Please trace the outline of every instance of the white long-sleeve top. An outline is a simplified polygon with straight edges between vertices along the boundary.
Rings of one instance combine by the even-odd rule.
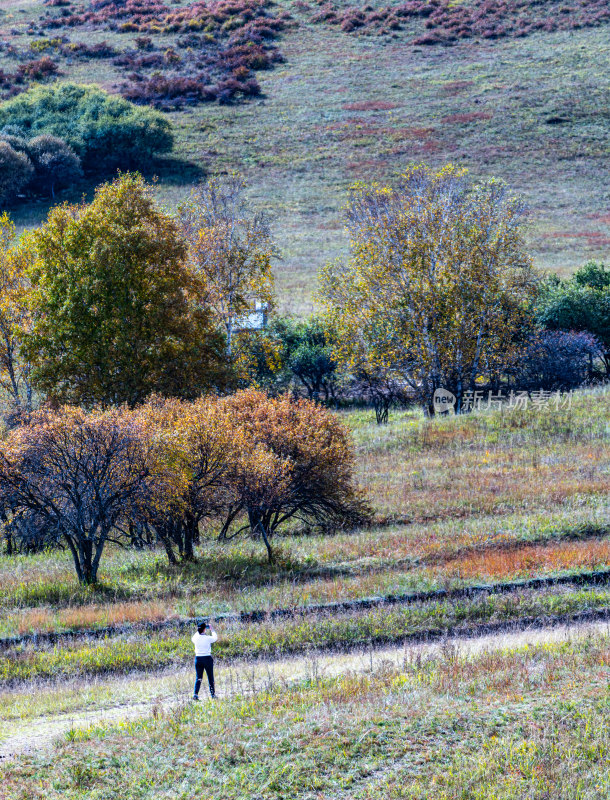
[[[201,634],[197,632],[191,637],[195,647],[195,656],[211,656],[211,645],[218,640],[216,632],[212,630],[211,635]]]

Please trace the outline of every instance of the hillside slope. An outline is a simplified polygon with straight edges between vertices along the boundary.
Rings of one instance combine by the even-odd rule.
[[[530,6],[545,14],[541,30],[526,29],[526,34],[484,38],[474,29],[451,44],[414,45],[425,28],[421,18],[409,18],[395,30],[382,33],[373,26],[350,30],[351,24],[315,21],[329,10],[286,0],[269,9],[273,16],[287,10],[293,20],[272,41],[286,60],[256,74],[263,94],[220,105],[216,101],[169,113],[177,129],[177,159],[151,168],[160,175],[159,193],[173,207],[187,192],[196,172],[183,164],[186,160],[204,171],[240,170],[247,176],[253,197],[270,211],[283,256],[277,270],[285,309],[305,314],[310,310],[315,271],[327,260],[342,255],[347,245],[339,216],[347,186],[356,179],[388,179],[410,161],[423,161],[436,165],[452,161],[468,166],[476,176],[496,175],[526,194],[532,209],[530,241],[538,265],[564,273],[591,257],[602,258],[610,251],[610,200],[607,190],[610,132],[608,23],[596,0],[570,0],[589,21],[587,28],[573,9],[567,16],[573,29],[547,30],[554,15],[560,19],[560,6],[552,0]],[[71,43],[106,41],[121,52],[133,47],[138,31],[122,33],[92,24],[50,29],[36,27],[42,14],[58,15],[38,0],[13,0],[0,11],[0,27],[5,42],[21,49],[20,62],[33,42],[66,35]],[[67,59],[50,53],[59,66],[59,79],[99,83],[110,90],[118,90],[127,70],[106,59]],[[46,204],[16,208],[15,217],[22,226],[35,223],[45,214]],[[528,3],[505,1],[499,13],[508,26],[529,10]],[[14,70],[15,60],[6,44],[0,54],[0,69]],[[176,35],[159,34],[152,44],[160,52],[175,41]],[[475,11],[483,2],[462,4]],[[192,6],[183,0],[174,6]]]

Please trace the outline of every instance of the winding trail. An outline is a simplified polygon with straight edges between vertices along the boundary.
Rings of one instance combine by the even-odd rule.
[[[595,635],[610,635],[610,623],[606,621],[557,626],[468,637],[451,637],[437,642],[374,648],[347,653],[315,653],[272,661],[235,662],[218,668],[217,683],[221,697],[250,693],[308,678],[329,677],[346,672],[364,672],[373,670],[383,663],[401,666],[406,658],[438,656],[449,649],[462,655],[473,656],[479,653],[551,642],[572,641]],[[0,763],[21,755],[33,754],[49,749],[57,739],[73,730],[145,717],[158,711],[189,701],[192,670],[183,668],[170,672],[105,679],[96,683],[106,697],[123,696],[123,702],[90,708],[77,707],[79,692],[91,691],[91,685],[83,681],[73,681],[69,689],[76,701],[74,709],[58,714],[46,714],[25,719],[9,719],[0,711]],[[4,705],[3,699],[12,693],[7,691],[0,694],[0,710]],[[37,694],[56,691],[58,687],[36,690]],[[144,693],[149,699],[134,699]]]

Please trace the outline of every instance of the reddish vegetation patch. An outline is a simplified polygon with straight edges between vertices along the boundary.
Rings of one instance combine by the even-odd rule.
[[[0,89],[2,98],[7,99],[18,94],[26,89],[31,82],[41,82],[50,77],[53,77],[59,74],[58,64],[46,55],[41,58],[36,60],[32,60],[19,64],[15,73],[8,73],[0,68]]]
[[[285,10],[275,14],[269,10],[269,0],[199,0],[177,9],[157,0],[92,0],[83,4],[70,2],[58,12],[48,11],[40,24],[48,29],[67,28],[107,29],[115,32],[147,34],[136,39],[137,48],[119,53],[113,62],[128,76],[120,92],[134,102],[170,109],[212,100],[228,102],[238,96],[256,95],[260,90],[253,71],[270,68],[283,58],[271,41],[289,24],[290,16]],[[157,48],[153,40],[156,35],[176,35],[172,45],[168,48],[166,42]]]
[[[339,26],[343,31],[364,34],[388,34],[401,29],[405,22],[420,22],[422,31],[411,43],[418,45],[450,44],[459,40],[472,38],[493,39],[509,37],[522,37],[538,31],[548,32],[598,26],[610,21],[610,5],[607,0],[492,0],[484,0],[470,4],[454,4],[449,0],[408,0],[402,4],[375,9],[371,6],[339,8],[330,0],[319,0],[320,9],[312,18],[314,22],[323,22]]]
[[[593,219],[604,224],[610,224],[610,213],[604,213],[602,214],[598,213],[595,213],[588,215],[588,218]]]
[[[254,27],[262,36],[272,36],[282,29],[284,21],[290,18],[286,11],[274,16],[267,10],[268,0],[198,0],[178,9],[156,0],[91,0],[83,5],[70,1],[68,9],[63,9],[59,15],[47,15],[43,20],[43,25],[48,28],[79,27],[106,27],[117,32],[178,33],[190,33],[204,31],[210,34]]]
[[[466,89],[474,85],[474,81],[461,80],[459,81],[453,81],[445,83],[441,88],[442,92],[447,95],[453,96],[460,93]]]
[[[388,164],[388,162],[384,160],[379,160],[371,159],[357,162],[351,162],[347,164],[347,168],[352,171],[360,172],[369,168],[375,168],[386,167]]]
[[[394,134],[395,138],[421,139],[428,137],[435,132],[435,129],[431,127],[424,128],[420,127],[408,127],[404,128],[398,128],[394,130]]]
[[[610,246],[610,238],[604,232],[598,231],[582,232],[554,232],[542,234],[544,238],[577,238],[586,239],[588,246],[593,247]]]
[[[451,124],[449,123],[468,123],[481,120],[487,120],[491,119],[493,115],[487,112],[471,112],[467,113],[457,113],[443,117],[440,122]]]
[[[388,110],[397,108],[397,104],[385,101],[363,101],[361,102],[357,102],[345,104],[341,107],[345,110],[354,111],[375,111]]]
[[[569,542],[547,545],[534,545],[510,549],[498,549],[478,554],[472,553],[448,562],[443,570],[447,574],[468,579],[491,577],[498,579],[521,575],[529,575],[533,572],[550,571],[580,568],[589,569],[604,567],[610,562],[610,541],[600,540],[580,542]]]

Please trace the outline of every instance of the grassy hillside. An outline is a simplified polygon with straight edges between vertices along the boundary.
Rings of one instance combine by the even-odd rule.
[[[205,102],[186,110],[168,112],[177,129],[176,159],[150,167],[160,175],[159,194],[171,208],[185,196],[191,183],[207,171],[242,170],[250,183],[252,196],[270,212],[283,256],[277,270],[284,309],[299,313],[310,311],[314,275],[321,263],[345,253],[346,243],[339,214],[348,184],[357,179],[387,179],[412,160],[440,164],[451,161],[467,165],[476,176],[501,176],[526,195],[532,208],[530,243],[538,265],[565,273],[589,257],[606,257],[610,248],[610,214],[606,185],[610,139],[608,22],[595,1],[577,3],[565,19],[576,20],[573,30],[553,30],[552,19],[561,19],[558,3],[548,0],[544,4],[504,3],[501,19],[506,26],[529,15],[542,26],[492,39],[481,36],[482,27],[471,27],[450,46],[413,44],[427,31],[422,17],[405,18],[397,29],[382,33],[384,22],[354,29],[328,20],[315,22],[320,8],[286,0],[270,8],[269,13],[289,12],[292,19],[273,41],[286,60],[256,74],[263,94],[223,105]],[[19,50],[18,58],[5,46],[0,54],[0,68],[13,72],[32,42],[67,34],[71,43],[105,41],[118,50],[133,49],[138,32],[119,33],[106,27],[37,28],[41,13],[59,14],[36,0],[11,0],[0,9],[0,25],[4,39]],[[107,59],[70,59],[51,51],[63,79],[92,82],[117,91],[129,71]],[[45,203],[15,209],[16,220],[22,225],[36,224],[46,211]],[[160,33],[152,38],[158,51],[175,44],[177,34]],[[345,11],[335,5],[335,17]],[[465,3],[467,10],[481,4]]]
[[[387,426],[375,426],[372,411],[343,414],[355,438],[359,474],[378,516],[371,528],[323,536],[291,532],[276,541],[277,562],[269,567],[259,542],[239,541],[224,546],[204,536],[195,562],[170,568],[162,552],[108,549],[102,560],[99,586],[79,587],[67,551],[0,557],[0,637],[41,635],[3,644],[0,653],[0,756],[15,738],[28,742],[29,731],[66,731],[72,718],[78,729],[88,725],[86,714],[107,714],[121,725],[73,733],[49,754],[21,755],[15,763],[0,764],[1,797],[111,797],[118,781],[126,798],[191,797],[200,792],[219,798],[407,798],[523,798],[607,798],[608,744],[602,719],[607,715],[608,637],[468,659],[441,644],[447,636],[496,632],[499,639],[508,631],[576,620],[607,619],[610,612],[609,404],[606,391],[578,392],[568,408],[506,412],[477,412],[467,417],[424,419],[417,411],[393,414]],[[177,624],[188,617],[255,610],[269,613],[243,619],[218,620],[215,650],[221,699],[218,709],[185,709],[192,660],[189,628]],[[322,680],[314,665],[318,656],[333,661],[338,675],[342,658],[354,658],[363,651],[371,672]],[[440,640],[435,657],[409,654],[408,647],[421,640]],[[384,649],[404,647],[396,661],[384,664]],[[339,608],[294,608],[337,601],[353,604]],[[438,593],[406,599],[386,597],[410,592]],[[505,582],[541,579],[525,588]],[[293,609],[293,614],[268,614],[278,609]],[[549,795],[548,780],[559,788]],[[387,602],[369,602],[383,594]]]
[[[280,618],[272,624],[222,623],[224,658],[247,652],[263,655],[301,650],[311,645],[328,647],[386,637],[393,641],[421,631],[551,614],[567,614],[608,607],[608,589],[577,585],[579,576],[610,567],[607,445],[609,412],[607,393],[600,391],[575,395],[571,408],[483,413],[428,421],[412,411],[394,415],[388,427],[374,426],[371,411],[344,414],[356,440],[360,478],[377,513],[376,523],[369,529],[330,536],[288,534],[277,542],[277,563],[269,568],[261,546],[248,540],[222,545],[204,537],[196,562],[170,568],[162,552],[108,549],[102,560],[99,587],[79,588],[68,551],[0,558],[0,637],[59,631],[82,632],[106,626],[119,626],[115,637],[98,645],[78,637],[55,650],[51,642],[33,649],[30,642],[0,655],[0,677],[9,680],[78,672],[122,672],[183,662],[189,648],[183,632],[171,624],[141,642],[138,630],[120,630],[120,625],[177,620],[202,615],[283,608],[405,593],[464,589],[477,584],[562,576],[571,582],[534,592],[506,591],[502,596],[433,598],[393,610],[358,608],[339,616],[333,628],[324,609],[290,621]]]

